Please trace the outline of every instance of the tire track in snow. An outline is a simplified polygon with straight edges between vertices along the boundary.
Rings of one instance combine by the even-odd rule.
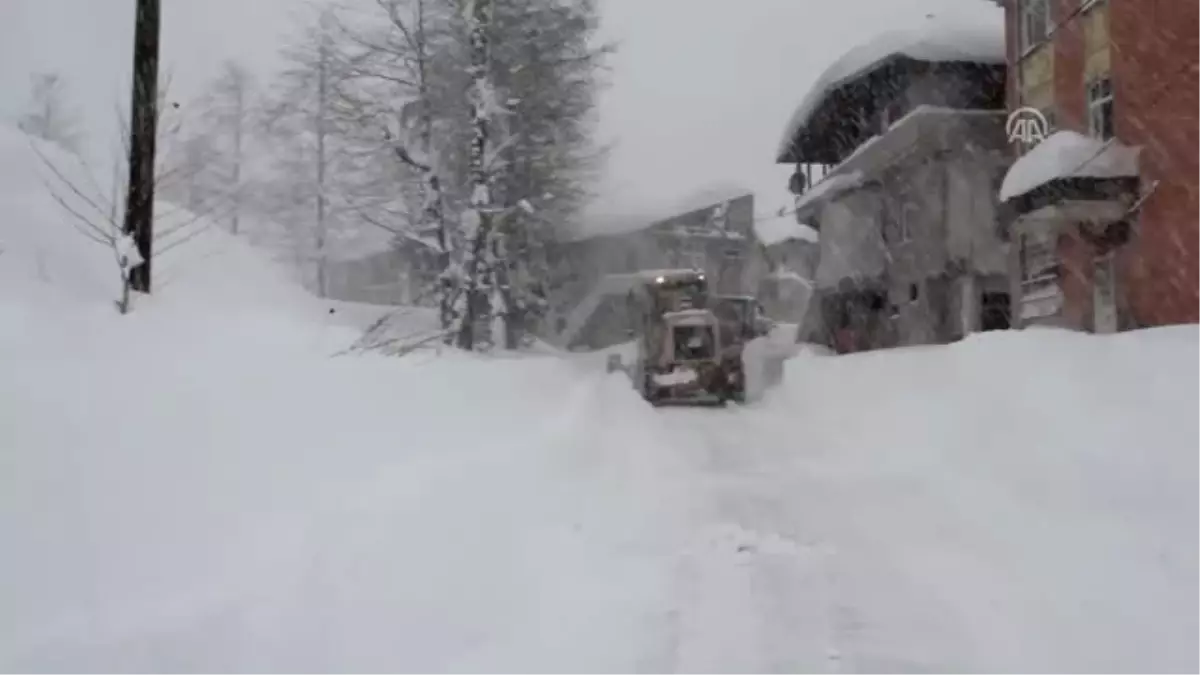
[[[755,408],[717,410],[662,409],[657,417],[671,436],[684,441],[675,445],[688,465],[694,500],[689,544],[678,554],[675,593],[678,639],[672,670],[682,671],[825,672],[840,670],[850,635],[838,609],[833,568],[834,549],[807,533],[797,532],[788,508],[787,485],[775,479],[769,459],[771,439],[754,430]]]
[[[583,427],[602,454],[614,452],[641,469],[633,472],[639,495],[656,488],[670,493],[680,530],[672,536],[673,573],[662,613],[650,622],[651,643],[638,669],[657,672],[852,672],[859,667],[858,644],[869,628],[840,580],[837,548],[821,538],[829,514],[797,512],[796,490],[800,487],[788,463],[794,458],[781,439],[791,437],[795,422],[782,422],[755,405],[722,409],[652,408],[616,375],[603,382],[590,425]]]
[[[865,496],[839,478],[836,459],[846,451],[840,438],[799,432],[805,428],[804,420],[752,405],[737,412],[744,417],[732,426],[701,421],[714,446],[746,460],[738,470],[715,481],[721,507],[758,527],[814,542],[822,561],[816,570],[818,578],[801,583],[804,593],[791,601],[820,606],[820,612],[809,612],[808,624],[825,636],[824,644],[811,635],[808,663],[815,663],[816,652],[823,650],[826,663],[796,669],[836,672],[932,672],[961,670],[970,661],[971,644],[961,627],[955,607],[924,581],[927,575],[914,573],[878,535],[888,530],[886,523],[864,522],[855,503]],[[712,466],[737,465],[737,459],[725,458]],[[762,448],[750,448],[749,438],[761,440]],[[927,636],[936,636],[931,649]]]

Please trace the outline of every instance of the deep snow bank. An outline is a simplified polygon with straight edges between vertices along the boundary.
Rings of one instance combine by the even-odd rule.
[[[809,534],[838,544],[835,566],[842,602],[862,628],[845,642],[859,642],[859,669],[889,671],[914,667],[938,670],[1057,671],[1188,671],[1197,666],[1198,430],[1198,327],[1181,326],[1099,337],[1046,329],[982,335],[945,347],[922,347],[841,357],[801,356],[788,363],[787,382],[749,422],[764,436],[783,440],[772,453],[772,475],[787,476],[784,488]]]
[[[629,454],[616,457],[575,434],[602,389],[600,373],[583,373],[556,359],[488,360],[451,356],[397,360],[370,356],[328,357],[358,336],[360,318],[334,312],[297,289],[246,245],[200,220],[192,238],[157,260],[156,292],[126,317],[115,314],[118,275],[110,252],[76,231],[36,177],[39,161],[24,138],[0,132],[0,373],[0,633],[0,668],[40,670],[490,670],[634,669],[660,611],[655,594],[667,572],[655,504],[661,495],[629,487],[645,483],[652,468],[638,460],[636,432],[625,437]],[[61,171],[82,174],[69,157],[45,147]]]

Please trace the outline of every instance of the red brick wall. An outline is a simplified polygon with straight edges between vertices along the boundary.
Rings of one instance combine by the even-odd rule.
[[[1086,92],[1084,77],[1084,34],[1083,25],[1078,16],[1071,14],[1078,8],[1080,0],[1051,0],[1053,17],[1056,24],[1065,21],[1052,37],[1054,53],[1053,60],[1055,99],[1056,129],[1068,129],[1083,133],[1087,133]]]
[[[1057,248],[1061,266],[1060,283],[1063,293],[1063,317],[1070,327],[1080,330],[1092,330],[1093,291],[1092,286],[1093,267],[1096,254],[1095,248],[1080,237],[1076,228],[1069,227],[1058,237]]]
[[[1017,71],[1013,66],[1020,57],[1019,50],[1019,41],[1016,0],[1008,0],[1004,3],[1005,29],[1006,59],[1009,67],[1006,79],[1006,101],[1007,107],[1010,111],[1020,107],[1019,94],[1020,89]]]
[[[1198,204],[1198,83],[1198,3],[1190,0],[1110,0],[1115,132],[1126,143],[1143,146],[1140,165],[1144,189],[1155,181],[1161,181],[1153,194],[1146,200],[1135,228],[1135,236],[1127,255],[1122,256],[1122,275],[1130,312],[1138,326],[1200,322],[1200,279],[1197,262],[1200,239]]]

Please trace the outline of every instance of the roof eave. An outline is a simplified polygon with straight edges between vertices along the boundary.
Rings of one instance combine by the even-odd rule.
[[[899,66],[904,69],[922,66],[971,65],[986,68],[990,67],[1006,71],[1006,64],[977,59],[951,60],[918,59],[898,52],[879,62],[872,68],[843,81],[819,99],[805,118],[796,128],[785,150],[777,153],[776,164],[808,163],[823,164],[835,164],[840,158],[835,157],[836,153],[826,152],[828,145],[816,151],[799,147],[810,129],[816,127],[812,136],[827,138],[831,135],[827,129],[822,128],[825,124],[824,120],[835,117],[843,122],[852,119],[861,126],[860,115],[855,117],[834,115],[841,109],[853,108],[861,112],[864,108],[859,105],[848,105],[836,100],[839,93],[856,86],[861,86],[867,91],[874,91],[869,81],[885,69]]]

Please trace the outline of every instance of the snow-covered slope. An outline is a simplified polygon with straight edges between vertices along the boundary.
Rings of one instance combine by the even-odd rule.
[[[371,312],[360,306],[321,304],[294,288],[240,240],[208,227],[158,265],[156,292],[124,317],[115,312],[116,268],[107,250],[74,230],[35,176],[40,163],[25,139],[8,133],[0,146],[0,241],[0,373],[0,668],[111,670],[567,670],[580,663],[616,672],[632,669],[646,650],[647,607],[662,605],[669,559],[656,493],[642,485],[656,460],[617,428],[580,434],[601,404],[600,372],[584,373],[557,359],[484,360],[459,357],[390,359],[370,355],[329,357],[353,340]],[[83,174],[63,153],[40,149],[65,171]]]
[[[30,293],[49,293],[77,301],[110,303],[119,296],[120,277],[112,250],[96,241],[90,226],[68,212],[68,208],[97,226],[112,230],[109,195],[97,185],[97,176],[76,157],[49,143],[35,141],[13,129],[0,124],[0,200],[7,214],[0,226],[0,244],[5,250],[0,276],[8,286],[18,285]],[[155,295],[223,305],[294,306],[306,302],[306,295],[288,280],[281,270],[245,245],[224,232],[221,226],[169,203],[159,202],[156,207]]]

